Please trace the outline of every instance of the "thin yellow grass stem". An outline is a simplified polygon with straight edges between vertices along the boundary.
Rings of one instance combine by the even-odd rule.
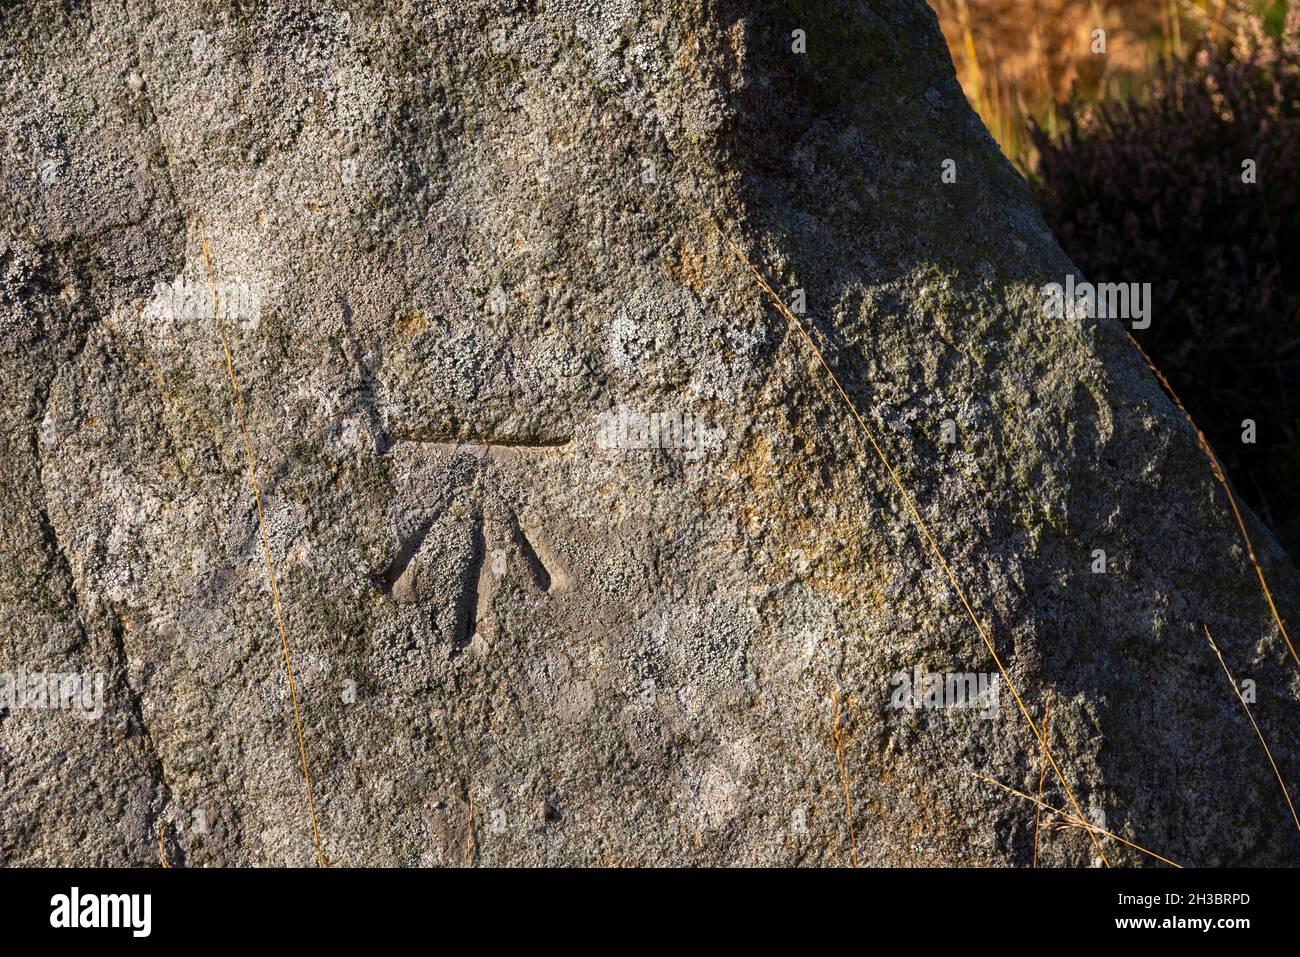
[[[763,291],[809,347],[830,379],[889,475],[899,494],[925,538],[980,636],[1036,739],[1040,742],[1055,773],[1081,820],[1087,821],[1076,798],[1002,662],[988,634],[976,615],[971,604],[939,547],[934,537],[896,471],[823,354],[804,327],[754,264],[731,242],[713,217],[709,216],[709,221],[723,242],[740,261],[748,267]],[[1090,826],[1085,823],[1091,840],[1104,864],[1109,867],[1110,863]]]
[[[1209,643],[1224,670],[1229,682],[1248,717],[1266,754],[1281,788],[1296,827],[1300,832],[1300,820],[1288,789],[1266,741],[1232,674],[1207,625],[1203,625]]]

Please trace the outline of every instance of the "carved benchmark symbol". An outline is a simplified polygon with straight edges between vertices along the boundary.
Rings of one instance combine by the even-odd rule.
[[[480,497],[470,518],[470,547],[455,603],[453,653],[466,648],[479,632],[490,638],[492,600],[513,554],[520,559],[525,579],[537,591],[553,595],[566,589],[571,580],[565,565],[541,527],[525,523],[504,496]],[[520,440],[451,440],[400,437],[395,441],[415,443],[439,457],[466,453],[480,463],[489,463],[508,474],[531,471],[544,459],[568,446],[570,439]],[[437,519],[429,515],[401,543],[397,553],[378,583],[400,603],[420,600],[447,601],[448,595],[431,593],[422,580],[429,574],[428,565],[445,563],[447,556],[432,553],[425,545]]]

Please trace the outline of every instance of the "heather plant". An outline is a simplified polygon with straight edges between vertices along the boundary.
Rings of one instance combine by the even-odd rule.
[[[1273,529],[1295,558],[1300,555],[1300,364],[1300,8],[1292,8],[1277,35],[1269,35],[1262,19],[1252,17],[1230,46],[1206,42],[1191,63],[1170,65],[1158,75],[1145,99],[1067,109],[1063,128],[1055,138],[1035,126],[1031,134],[1041,156],[1035,183],[1045,217],[1071,257],[1094,282],[1152,282],[1154,297],[1151,326],[1134,334],[1166,374],[1218,452],[1237,491]]]
[[[930,0],[938,15],[961,84],[969,100],[1007,156],[1023,170],[1035,170],[1038,158],[1028,133],[1031,118],[1055,133],[1065,101],[1096,102],[1143,94],[1154,69],[1162,62],[1185,59],[1192,39],[1204,32],[1219,40],[1232,34],[1251,10],[1259,10],[1271,20],[1285,0],[1132,0],[941,0]]]

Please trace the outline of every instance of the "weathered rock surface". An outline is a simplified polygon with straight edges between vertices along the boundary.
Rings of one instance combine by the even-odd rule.
[[[1120,323],[1045,320],[1036,290],[1071,268],[958,90],[934,17],[920,1],[805,3],[472,2],[322,12],[307,4],[6,4],[0,29],[0,671],[105,675],[103,716],[15,707],[0,713],[0,861],[7,864],[148,865],[164,850],[173,865],[314,863],[307,802],[273,601],[200,236],[206,237],[254,458],[293,662],[323,847],[331,861],[352,864],[847,864],[854,855],[833,722],[835,696],[858,861],[886,865],[1028,864],[1035,808],[977,776],[1036,793],[1040,750],[1008,692],[996,712],[892,709],[890,676],[906,670],[991,673],[997,669],[905,507],[816,360],[712,227],[711,216],[791,300],[802,288],[813,332],[912,493],[1036,720],[1052,694],[1051,748],[1083,809],[1108,829],[1185,865],[1300,863],[1300,842],[1275,777],[1203,634],[1208,623],[1238,679],[1255,682],[1257,717],[1288,781],[1300,781],[1299,678],[1193,435],[1127,344]],[[601,431],[628,415],[685,414],[696,448],[626,449]],[[1247,516],[1284,619],[1298,621],[1300,587],[1286,557]],[[1099,863],[1085,831],[1045,830],[1040,863]],[[1103,840],[1111,864],[1152,863],[1133,849]],[[806,30],[808,54],[791,52],[793,29]],[[940,182],[943,159],[956,160],[957,183]],[[1069,807],[1049,773],[1046,800]]]

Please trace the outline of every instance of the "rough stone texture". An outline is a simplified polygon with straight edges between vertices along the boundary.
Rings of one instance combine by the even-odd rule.
[[[997,713],[891,709],[889,676],[899,671],[994,672],[991,658],[825,373],[713,229],[711,215],[788,297],[803,288],[814,333],[916,499],[1034,715],[1053,691],[1052,749],[1082,805],[1115,832],[1187,865],[1300,863],[1300,842],[1266,758],[1203,635],[1208,622],[1238,677],[1257,683],[1257,716],[1288,780],[1300,781],[1299,680],[1194,437],[1124,340],[1120,324],[1044,320],[1035,289],[1070,269],[1015,175],[962,99],[932,13],[918,0],[760,4],[670,2],[393,4],[384,9],[133,2],[5,5],[0,33],[0,543],[0,669],[105,674],[105,715],[95,722],[65,711],[0,711],[0,863],[157,864],[160,826],[172,865],[314,864],[301,766],[255,509],[199,239],[207,237],[258,473],[295,671],[325,853],[345,864],[849,864],[850,834],[833,729],[833,693],[842,702],[842,747],[860,863],[888,865],[1028,864],[1034,842],[1034,807],[975,776],[1037,791],[1039,749],[1008,693]],[[696,451],[602,448],[600,415],[618,408],[699,416],[716,440]],[[1296,573],[1266,533],[1247,516],[1285,617],[1300,621]],[[1042,864],[1100,863],[1082,829],[1044,832]],[[1152,861],[1106,839],[1112,864]],[[957,184],[940,183],[942,159],[957,160]],[[807,30],[808,54],[790,52],[794,28]],[[956,421],[957,444],[940,441],[943,419]],[[1047,801],[1068,801],[1049,775]]]

